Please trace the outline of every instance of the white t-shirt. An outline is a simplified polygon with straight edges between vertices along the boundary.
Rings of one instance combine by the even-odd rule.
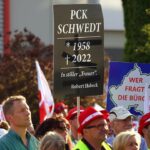
[[[2,128],[0,128],[0,138],[5,135],[8,131]]]

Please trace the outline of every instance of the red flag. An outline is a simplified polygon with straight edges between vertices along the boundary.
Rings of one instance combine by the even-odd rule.
[[[40,119],[40,123],[44,121],[47,117],[48,118],[52,117],[54,110],[54,102],[53,97],[51,91],[49,87],[49,85],[42,71],[38,62],[39,61],[34,62],[36,63],[37,76],[38,84],[38,88],[39,92],[38,95],[40,102],[39,100],[39,105]]]

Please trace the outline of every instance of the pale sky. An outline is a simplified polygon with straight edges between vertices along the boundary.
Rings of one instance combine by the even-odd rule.
[[[122,1],[120,0],[100,0],[100,5],[101,3],[103,13],[104,21],[104,26],[105,30],[124,30],[123,16]]]

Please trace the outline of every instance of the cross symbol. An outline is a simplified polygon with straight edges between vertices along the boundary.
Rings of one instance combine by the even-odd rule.
[[[66,63],[67,66],[70,58],[70,57],[68,55],[65,57]]]

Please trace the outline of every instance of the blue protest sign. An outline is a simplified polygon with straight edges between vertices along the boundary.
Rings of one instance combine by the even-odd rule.
[[[139,116],[143,114],[144,112],[144,101],[150,101],[150,64],[138,63],[115,62],[110,62],[109,79],[108,87],[107,100],[107,110],[109,110],[114,107],[117,106],[123,106],[128,109],[131,113],[137,116]]]

